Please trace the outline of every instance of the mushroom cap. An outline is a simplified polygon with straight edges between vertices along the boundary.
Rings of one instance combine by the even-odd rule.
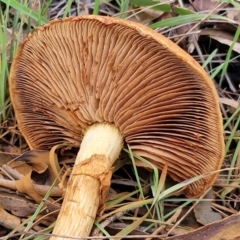
[[[167,163],[169,175],[175,180],[179,182],[200,174],[208,173],[220,169],[223,160],[224,148],[222,120],[214,84],[207,74],[195,60],[178,46],[163,36],[140,24],[125,20],[99,16],[84,16],[55,20],[44,26],[37,29],[33,34],[28,37],[20,47],[12,66],[10,76],[10,93],[19,127],[31,149],[48,149],[56,144],[67,142],[79,146],[87,127],[95,123],[101,122],[114,124],[120,130],[133,152],[153,162],[160,170]],[[188,186],[185,193],[189,197],[195,197],[201,195],[215,180],[218,174],[212,174]]]

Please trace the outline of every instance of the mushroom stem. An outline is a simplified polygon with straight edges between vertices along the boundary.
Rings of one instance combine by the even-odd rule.
[[[97,212],[103,210],[103,206],[105,197],[110,184],[112,172],[111,167],[118,157],[123,146],[123,137],[118,129],[113,125],[101,123],[92,125],[88,128],[85,134],[78,154],[75,163],[71,176],[69,180],[63,203],[54,229],[53,234],[62,235],[66,235],[70,237],[86,237],[90,234]],[[52,236],[50,239],[64,239],[66,238],[56,237]]]

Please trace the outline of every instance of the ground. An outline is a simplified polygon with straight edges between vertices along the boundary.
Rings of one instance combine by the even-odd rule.
[[[212,2],[207,0],[183,1],[169,1],[164,4],[153,1],[106,1],[90,1],[52,1],[31,1],[26,5],[11,0],[9,6],[4,3],[9,1],[0,1],[1,6],[0,51],[0,118],[0,209],[1,213],[0,226],[0,237],[11,239],[47,239],[52,229],[61,205],[63,193],[77,153],[77,147],[69,145],[59,146],[48,151],[42,151],[30,150],[18,127],[9,96],[8,85],[10,67],[19,45],[33,29],[37,25],[41,25],[57,17],[75,16],[95,13],[115,17],[119,17],[144,24],[170,39],[191,55],[199,62],[214,81],[222,114],[225,144],[225,156],[219,176],[212,188],[207,190],[206,194],[196,199],[188,199],[180,190],[186,183],[177,183],[167,176],[167,169],[152,169],[136,166],[134,160],[129,157],[129,150],[127,144],[124,148],[119,159],[115,164],[111,185],[106,199],[104,211],[97,217],[91,235],[102,239],[114,236],[121,238],[148,239],[201,239],[211,240],[224,239],[238,239],[239,207],[239,166],[240,162],[239,153],[239,86],[240,82],[239,73],[239,60],[240,46],[238,41],[240,32],[239,23],[239,3],[235,1]],[[61,180],[54,185],[54,174],[61,169]]]

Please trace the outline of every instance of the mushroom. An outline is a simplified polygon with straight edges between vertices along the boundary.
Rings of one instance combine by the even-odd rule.
[[[57,144],[68,142],[80,147],[71,176],[69,180],[63,204],[53,233],[79,237],[89,236],[97,211],[102,205],[110,181],[113,163],[118,157],[125,141],[129,145],[134,153],[148,159],[161,170],[167,163],[169,176],[178,182],[188,179],[197,175],[214,172],[221,167],[224,151],[222,120],[214,84],[207,74],[195,60],[171,41],[143,25],[125,20],[99,16],[83,16],[53,21],[37,30],[25,40],[20,47],[12,65],[10,76],[10,93],[19,127],[31,149],[48,149]],[[218,174],[214,173],[187,186],[185,193],[187,197],[197,197],[213,184]],[[53,237],[50,239],[63,239]]]

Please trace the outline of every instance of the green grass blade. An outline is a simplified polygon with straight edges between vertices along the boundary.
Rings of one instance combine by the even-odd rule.
[[[5,118],[6,117],[4,109],[6,97],[7,93],[6,94],[7,76],[8,67],[7,64],[7,28],[8,16],[6,16],[5,19],[1,17],[0,20],[0,25],[1,23],[0,30],[0,38],[1,42],[0,49],[1,54],[0,63],[0,111],[1,113],[0,118],[0,122],[2,122]],[[2,13],[0,9],[1,15],[2,17]],[[8,8],[10,6],[7,6],[7,10]]]
[[[240,121],[240,116],[238,116],[237,120],[232,130],[228,139],[226,143],[225,150],[225,154],[227,154],[229,150],[231,144],[233,140],[233,138],[235,135],[238,129]],[[240,107],[237,109],[238,110]]]
[[[228,18],[218,15],[211,15],[200,13],[202,14],[190,14],[174,17],[157,22],[149,26],[149,27],[154,29],[157,28],[169,27],[173,26],[177,26],[190,23],[197,21],[199,21],[206,18],[208,19],[223,20],[229,22],[234,22]]]
[[[165,220],[172,216],[173,214],[174,216],[174,213],[180,209],[182,209],[188,205],[189,205],[195,201],[197,200],[195,199],[184,199],[184,201],[183,199],[184,203],[175,208],[171,211],[169,213],[165,214],[164,219]],[[176,202],[179,202],[179,199],[175,199]]]
[[[137,168],[134,160],[133,154],[129,145],[128,144],[128,148],[130,155],[130,159],[131,157],[132,164],[134,171],[136,179],[138,186],[138,188],[140,192],[141,198],[143,199],[145,198],[144,195],[140,180],[138,174]]]
[[[95,0],[93,12],[93,15],[98,15],[99,13],[100,0]]]
[[[236,32],[235,33],[233,40],[227,53],[227,54],[223,67],[221,75],[221,77],[219,85],[221,86],[222,84],[223,79],[227,71],[230,61],[230,60],[232,53],[234,45],[235,45],[239,38],[240,34],[240,27],[238,27]]]
[[[68,0],[66,6],[65,10],[64,11],[63,17],[67,17],[71,11],[71,7],[73,2],[73,0]]]
[[[95,221],[96,228],[97,226],[99,230],[106,236],[110,237],[110,234],[105,230],[106,229],[102,227],[101,224],[100,224],[96,222]],[[110,238],[109,237],[109,239],[110,239]]]
[[[213,72],[212,73],[210,77],[213,79],[221,72],[224,66],[224,63],[221,63],[221,64],[209,72]],[[239,55],[235,57],[230,60],[229,62],[231,62],[239,58],[240,56],[240,55]]]
[[[55,179],[55,180],[42,200],[35,212],[31,217],[24,231],[27,232],[32,226],[36,218],[41,211],[45,204],[44,205],[44,201],[48,199],[54,186],[55,186],[58,180],[58,178]],[[59,174],[60,176],[60,173]]]
[[[238,161],[238,157],[240,150],[240,141],[238,141],[237,146],[234,152],[233,156],[231,160],[230,169],[228,172],[227,183],[225,184],[229,184],[232,176],[233,170],[236,165],[237,159]]]
[[[123,196],[113,200],[107,202],[106,205],[106,209],[110,208],[111,207],[116,206],[116,205],[121,203],[131,197],[136,194],[139,194],[139,190],[135,190],[135,191],[129,193]]]
[[[202,66],[204,68],[211,62],[217,53],[218,51],[218,49],[215,49],[208,57],[205,61]]]
[[[51,4],[52,4],[53,0],[48,0],[48,2],[47,0],[41,10],[41,15],[43,16],[47,15],[48,12]]]
[[[233,121],[234,118],[236,118],[234,117],[238,115],[240,111],[240,107],[238,107],[235,111],[231,116],[232,117],[229,117],[227,121],[224,125],[223,127],[225,131],[228,125],[229,125],[231,121]]]
[[[136,158],[141,161],[148,166],[149,166],[150,169],[153,169],[154,175],[153,173],[154,178],[153,176],[153,181],[154,185],[156,185],[157,186],[159,178],[159,175],[157,167],[153,164],[142,157],[139,156],[133,153],[132,153],[134,157],[135,158]],[[125,148],[123,150],[129,154],[130,154],[129,150]]]
[[[117,209],[110,212],[104,214],[96,220],[98,221],[96,222],[99,222],[108,217],[119,212],[121,212],[129,210],[138,208],[148,204],[152,204],[153,200],[154,199],[149,199],[145,200],[139,200],[135,202],[127,204],[127,205],[120,207]]]
[[[123,229],[114,236],[117,237],[115,236],[119,237],[125,237],[126,236],[134,230],[141,224],[143,223],[149,214],[149,210],[145,215],[138,219],[134,221],[125,228]],[[116,238],[113,238],[113,240],[116,240]],[[122,238],[118,238],[120,239]]]
[[[120,12],[118,16],[119,18],[123,18],[123,19],[127,17],[127,13],[129,6],[129,0],[116,0],[116,1],[120,8]]]
[[[130,4],[135,6],[146,7],[151,7],[151,9],[153,9],[157,11],[170,12],[172,11],[172,5],[168,3],[164,3],[158,2],[154,0],[130,0]],[[190,14],[194,13],[194,12],[186,8],[176,7],[174,7],[175,12],[180,15]],[[172,2],[174,2],[173,0]]]
[[[230,0],[230,3],[236,8],[240,9],[240,4],[233,0]]]
[[[20,3],[16,0],[2,0],[0,1],[6,4],[10,4],[8,5],[10,6],[18,11],[22,14],[24,14],[37,21],[40,21],[40,24],[45,24],[49,22],[49,20],[42,16],[41,13],[37,13],[35,12],[31,9],[25,5]]]

